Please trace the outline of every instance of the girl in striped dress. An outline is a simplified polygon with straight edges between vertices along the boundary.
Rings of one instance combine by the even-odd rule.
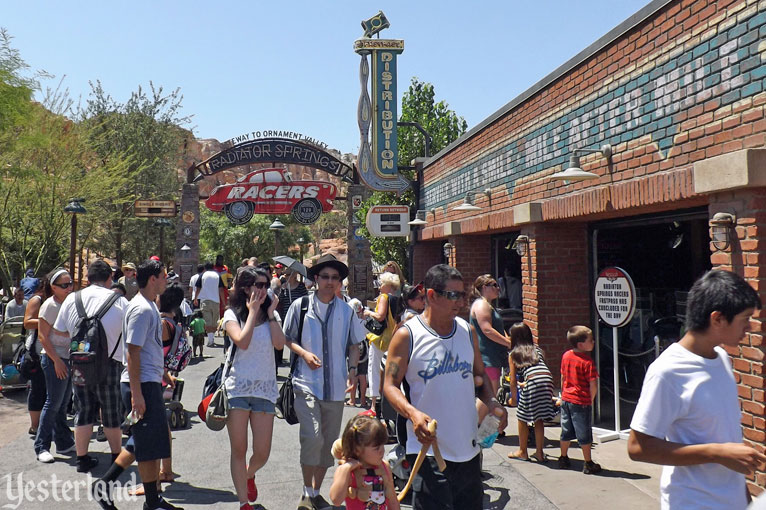
[[[535,457],[540,462],[545,462],[546,458],[544,452],[544,421],[553,419],[555,412],[553,401],[553,380],[552,375],[545,363],[542,350],[534,343],[531,331],[525,323],[515,323],[510,330],[512,350],[509,356],[511,395],[515,400],[517,379],[519,388],[517,411],[519,442],[519,450],[508,454],[510,458],[528,460],[527,444],[529,433],[529,425],[534,424],[535,441],[536,447]]]

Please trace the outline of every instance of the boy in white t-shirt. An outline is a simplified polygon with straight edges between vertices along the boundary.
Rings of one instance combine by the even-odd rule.
[[[644,382],[640,399],[631,423],[628,452],[632,460],[664,465],[661,480],[661,506],[663,510],[685,508],[744,510],[749,500],[744,475],[762,467],[766,460],[766,456],[743,443],[737,388],[728,354],[720,345],[735,347],[750,329],[750,319],[756,308],[761,309],[761,301],[757,293],[742,277],[727,271],[713,270],[702,276],[693,286],[688,295],[686,313],[686,333],[679,342],[668,347],[648,369]]]

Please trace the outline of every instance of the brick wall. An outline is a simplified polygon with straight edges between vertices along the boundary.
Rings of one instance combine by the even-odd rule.
[[[709,211],[711,217],[717,212],[729,212],[737,215],[737,225],[729,247],[724,251],[718,251],[711,245],[711,260],[714,267],[736,272],[745,278],[758,292],[762,300],[766,305],[766,189],[720,193],[712,196]],[[764,370],[764,332],[766,328],[763,311],[757,312],[751,321],[751,330],[736,348],[726,348],[732,359],[741,404],[743,431],[746,441],[760,448],[766,441],[766,404]],[[748,478],[751,493],[760,493],[766,485],[766,473],[760,472]]]
[[[563,224],[537,224],[521,231],[530,237],[528,253],[522,259],[522,271],[524,318],[546,354],[546,361],[558,386],[560,380],[560,362],[562,354],[571,347],[566,340],[566,330],[575,324],[591,325],[590,296],[588,276],[587,243],[587,226],[582,223]]]
[[[491,272],[491,264],[492,260],[490,236],[486,235],[480,236],[473,235],[469,236],[453,236],[448,239],[453,245],[453,255],[452,264],[463,276],[466,291],[470,292],[477,277]]]
[[[420,242],[415,245],[413,252],[413,270],[414,276],[410,279],[415,283],[423,281],[429,268],[436,264],[440,263],[442,255],[442,242],[436,241],[430,242]]]
[[[502,215],[510,205],[556,198],[565,194],[571,197],[601,187],[646,178],[647,192],[640,194],[631,191],[628,200],[598,200],[589,208],[587,195],[574,208],[573,214],[609,215],[617,211],[646,212],[641,207],[656,207],[656,203],[686,200],[694,197],[684,176],[695,161],[724,153],[766,144],[766,122],[764,118],[766,63],[760,58],[766,51],[766,3],[749,0],[691,0],[671,2],[645,20],[465,140],[425,166],[422,210],[446,205],[446,213],[428,228],[438,231],[440,222],[463,220],[463,233],[484,230],[487,224],[477,217]],[[611,169],[600,154],[582,158],[582,168],[600,175],[597,180],[568,184],[548,179],[548,175],[565,167],[573,147],[597,147],[609,142],[615,150]],[[492,190],[492,204],[479,192],[476,203],[487,211],[482,214],[454,212],[467,190],[481,191],[488,187]],[[649,192],[655,178],[672,180],[658,194]],[[657,177],[672,172],[680,172],[677,177]]]

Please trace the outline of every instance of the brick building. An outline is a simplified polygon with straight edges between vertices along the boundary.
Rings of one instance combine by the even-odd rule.
[[[591,297],[596,273],[605,266],[617,265],[630,272],[638,292],[637,311],[631,324],[620,330],[621,418],[624,427],[629,422],[647,365],[654,359],[655,336],[661,347],[679,338],[687,290],[698,276],[711,267],[721,267],[741,273],[766,300],[766,68],[766,2],[750,0],[655,0],[422,165],[421,210],[425,210],[428,224],[418,232],[413,254],[414,280],[420,280],[429,266],[446,260],[462,272],[468,282],[483,273],[520,277],[523,285],[523,316],[538,338],[555,375],[565,344],[565,329],[576,323],[588,324],[598,333],[598,362],[602,377],[597,419],[606,427],[613,426],[611,332],[597,322]],[[750,332],[737,349],[730,349],[739,385],[745,438],[762,445],[766,442],[763,324],[757,313]],[[612,158],[596,153],[582,156],[580,166],[596,178],[569,183],[550,176],[566,168],[574,148],[598,148],[610,143]],[[724,211],[734,219],[717,244],[711,242],[713,216]],[[469,191],[480,211],[455,211]],[[759,473],[750,488],[757,493],[766,485],[766,474]]]

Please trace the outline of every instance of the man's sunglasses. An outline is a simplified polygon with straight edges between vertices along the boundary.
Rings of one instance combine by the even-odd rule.
[[[318,278],[323,280],[340,281],[341,279],[339,275],[317,274]]]
[[[441,296],[445,297],[449,300],[454,301],[463,300],[466,296],[466,292],[462,291],[446,291],[435,289],[431,289],[437,294]]]
[[[66,282],[68,283],[56,284],[51,284],[62,289],[67,289],[73,286],[73,282]]]

